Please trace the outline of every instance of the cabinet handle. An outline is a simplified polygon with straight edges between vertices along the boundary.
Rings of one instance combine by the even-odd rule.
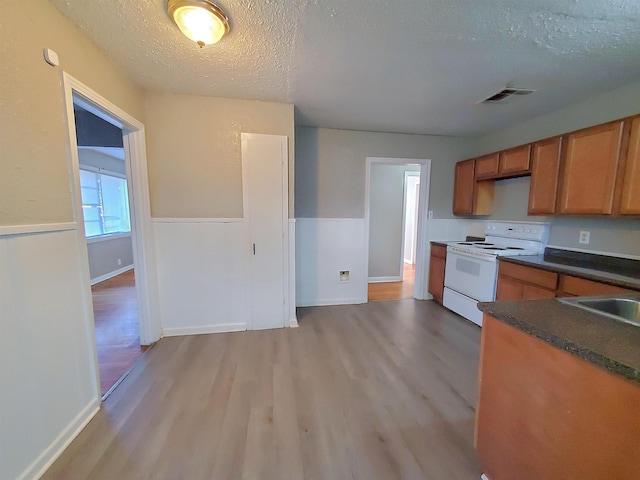
[[[256,253],[256,246],[254,242],[253,244],[253,253],[254,257]]]

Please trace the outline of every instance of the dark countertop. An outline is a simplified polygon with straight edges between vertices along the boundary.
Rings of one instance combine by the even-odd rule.
[[[511,325],[558,348],[562,349],[610,372],[640,385],[640,327],[635,326],[565,304],[556,299],[497,302],[482,302],[477,305],[480,310],[507,324]],[[626,296],[640,299],[640,294]]]
[[[439,246],[446,247],[448,243],[453,243],[450,241],[431,241],[430,244]]]
[[[559,273],[563,273],[591,280],[640,291],[640,278],[631,277],[589,268],[584,268],[552,262],[546,261],[543,255],[531,256],[499,257],[499,260],[512,263],[539,268]]]

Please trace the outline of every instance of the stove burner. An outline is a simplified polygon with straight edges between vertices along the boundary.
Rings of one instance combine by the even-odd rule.
[[[495,244],[484,242],[474,242],[473,245],[483,246],[481,245],[491,246]]]
[[[516,247],[506,247],[506,249],[513,250],[524,250],[524,248]]]
[[[459,242],[458,245],[473,245],[473,243],[467,242]]]
[[[481,247],[482,249],[491,250],[506,250],[506,248],[491,246],[493,247]]]

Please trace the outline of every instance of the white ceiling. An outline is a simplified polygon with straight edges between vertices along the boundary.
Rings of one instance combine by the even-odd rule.
[[[184,37],[168,18],[163,0],[50,0],[126,71],[129,77],[144,88],[159,91],[293,103],[296,107],[296,125],[362,130],[464,136],[481,135],[557,109],[593,95],[640,80],[640,0],[628,0],[222,0],[218,2],[231,17],[232,32],[218,44],[201,49]],[[508,85],[536,89],[537,93],[512,99],[496,106],[476,103]]]

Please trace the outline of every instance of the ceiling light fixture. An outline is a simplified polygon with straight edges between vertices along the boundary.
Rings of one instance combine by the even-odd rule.
[[[208,0],[168,0],[167,5],[167,10],[169,15],[173,20],[185,36],[194,41],[202,48],[206,45],[215,44],[230,30],[230,25],[228,17],[224,11],[218,6]]]

